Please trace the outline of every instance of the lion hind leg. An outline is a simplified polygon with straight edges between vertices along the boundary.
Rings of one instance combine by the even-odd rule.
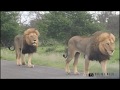
[[[70,61],[72,60],[74,56],[74,52],[70,52],[72,53],[69,53],[68,57],[67,57],[66,62],[65,71],[68,73],[66,74],[70,74],[70,70],[69,65]]]
[[[22,65],[21,62],[21,58],[17,58],[17,64],[18,66]]]
[[[21,56],[20,51],[16,51],[16,55],[17,65],[20,65],[18,66],[22,65],[21,62]]]
[[[28,67],[34,68],[33,67],[35,66],[31,64],[31,62],[32,54],[28,54]]]
[[[75,55],[74,63],[73,64],[74,70],[74,74],[78,75],[79,73],[77,69],[78,60],[80,53],[77,52]]]
[[[70,74],[69,62],[72,61],[68,58],[67,57],[66,62],[65,70],[67,74]]]
[[[22,62],[22,65],[26,65],[25,56],[25,54],[22,54],[22,60],[21,58]]]

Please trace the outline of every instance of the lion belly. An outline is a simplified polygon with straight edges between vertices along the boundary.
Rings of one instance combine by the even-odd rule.
[[[36,50],[36,47],[32,46],[26,44],[26,46],[25,44],[22,50],[23,55],[24,54],[28,53],[32,53],[36,52],[37,48]]]

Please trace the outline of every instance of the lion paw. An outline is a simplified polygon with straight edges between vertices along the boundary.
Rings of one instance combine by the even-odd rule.
[[[89,76],[89,72],[85,72],[87,73],[83,72],[85,73],[82,75],[86,77]]]
[[[24,62],[22,62],[22,65],[26,65],[26,63]]]
[[[75,75],[79,75],[81,73],[77,72],[74,72]]]
[[[69,75],[72,73],[68,72],[65,74]]]
[[[21,66],[23,64],[18,64],[16,65]]]
[[[17,63],[18,67],[19,66],[23,65],[21,63]]]
[[[67,75],[70,75],[71,72],[70,71],[66,71]]]
[[[87,74],[83,74],[83,76],[87,77],[88,75]]]
[[[31,64],[32,65],[28,65],[28,67],[33,68],[35,66]]]

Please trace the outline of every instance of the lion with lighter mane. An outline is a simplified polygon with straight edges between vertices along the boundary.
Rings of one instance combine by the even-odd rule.
[[[38,39],[39,34],[38,30],[37,30],[34,28],[30,28],[26,30],[23,35],[19,35],[15,36],[14,41],[14,49],[13,50],[10,48],[12,47],[8,47],[8,48],[13,51],[14,50],[15,50],[16,55],[17,65],[21,66],[19,65],[25,65],[26,63],[25,58],[24,60],[25,54],[28,54],[28,67],[34,67],[34,65],[32,65],[31,60],[33,53],[36,52],[38,45],[39,40]]]
[[[66,61],[65,70],[68,74],[70,73],[69,64],[69,63],[73,58],[74,56],[74,61],[73,65],[74,69],[74,74],[79,74],[78,70],[77,69],[78,59],[81,53],[83,53],[84,54],[85,62],[84,75],[87,76],[88,76],[89,72],[88,69],[89,71],[88,67],[89,69],[89,63],[91,59],[91,61],[95,60],[100,62],[102,69],[103,72],[106,76],[107,74],[107,70],[106,68],[107,60],[111,59],[110,58],[110,56],[112,56],[114,52],[115,48],[115,36],[111,33],[99,31],[95,32],[92,36],[88,37],[74,36],[73,37],[69,39],[68,44],[67,51],[66,49],[66,54],[63,54],[63,57],[66,58],[67,58]]]

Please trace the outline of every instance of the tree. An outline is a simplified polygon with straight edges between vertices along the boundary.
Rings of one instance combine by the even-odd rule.
[[[96,12],[97,20],[99,23],[103,25],[106,30],[111,32],[117,35],[118,35],[119,31],[119,12],[117,11],[98,11],[100,12]]]
[[[8,46],[13,43],[14,42],[12,42],[14,37],[19,31],[19,25],[17,19],[18,21],[18,14],[20,13],[12,11],[10,12],[1,11],[1,15],[0,19],[1,21],[1,42],[2,46]]]
[[[117,35],[119,34],[119,15],[114,15],[110,17],[109,17],[107,25],[107,29],[113,33]]]
[[[100,25],[99,27],[98,23],[94,23],[94,20],[90,14],[84,11],[51,11],[48,15],[47,13],[46,20],[48,21],[47,34],[48,37],[56,39],[60,41],[63,41],[75,35],[85,35],[90,34],[98,30],[101,30]]]
[[[88,35],[94,33],[94,32],[99,30],[103,30],[103,28],[101,24],[100,23],[96,23],[94,18],[93,18],[91,14],[86,11],[52,11],[42,14],[40,14],[40,12],[35,13],[38,14],[36,19],[32,20],[31,19],[30,25],[36,27],[37,27],[41,34],[40,39],[42,38],[42,40],[47,40],[51,38],[56,40],[60,42],[64,42],[70,38],[71,37],[75,35]]]

